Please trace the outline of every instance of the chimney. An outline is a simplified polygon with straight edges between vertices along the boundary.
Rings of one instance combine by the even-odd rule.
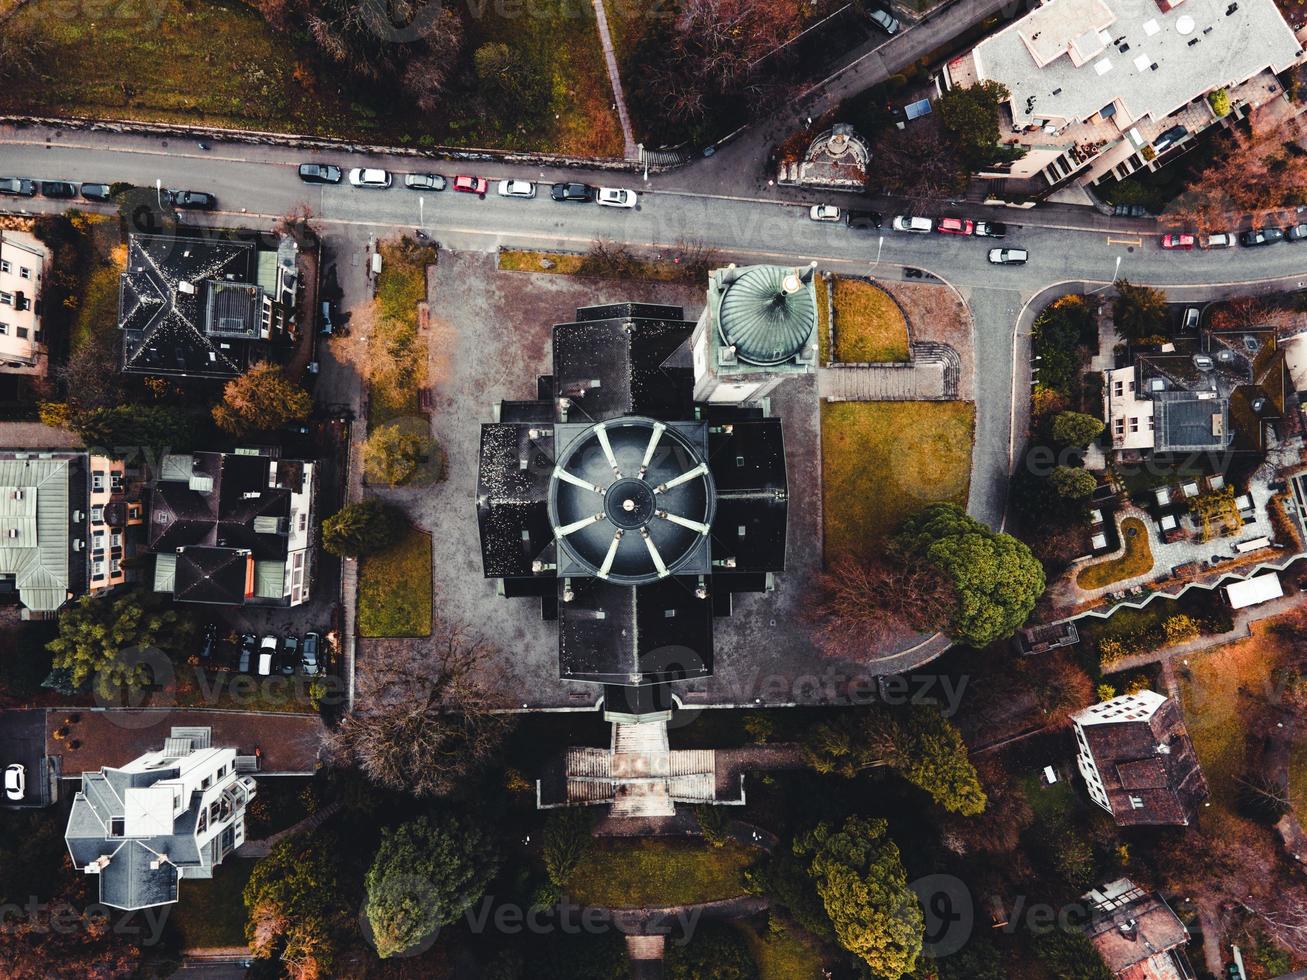
[[[1122,936],[1129,941],[1136,941],[1138,937],[1137,920],[1133,918],[1130,918],[1119,924],[1119,930]]]

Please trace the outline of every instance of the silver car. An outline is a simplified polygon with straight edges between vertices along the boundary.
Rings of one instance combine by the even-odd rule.
[[[390,173],[383,169],[374,169],[354,168],[349,171],[348,178],[351,185],[355,187],[366,188],[390,188],[392,181]]]
[[[886,11],[878,9],[873,9],[868,12],[868,17],[873,23],[887,34],[892,36],[899,32],[900,26],[899,21]]]
[[[506,179],[498,182],[497,192],[500,197],[532,198],[536,197],[536,187],[533,182],[519,179]]]

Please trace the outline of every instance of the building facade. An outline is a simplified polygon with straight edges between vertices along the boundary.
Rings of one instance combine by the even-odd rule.
[[[48,254],[45,246],[29,232],[0,230],[0,372],[44,375],[48,369],[45,339],[42,326],[41,289]]]

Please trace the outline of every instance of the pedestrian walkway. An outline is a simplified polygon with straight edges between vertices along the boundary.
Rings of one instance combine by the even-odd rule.
[[[313,832],[342,808],[342,801],[336,800],[288,828],[265,838],[247,841],[235,852],[236,856],[243,858],[263,858],[281,841],[296,834]]]
[[[615,99],[615,106],[622,129],[624,141],[624,156],[626,160],[633,161],[639,159],[639,150],[636,143],[626,104],[617,61],[606,16],[603,0],[593,0],[598,30],[608,72]]]

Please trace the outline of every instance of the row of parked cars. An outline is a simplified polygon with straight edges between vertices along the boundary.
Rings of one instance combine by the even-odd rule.
[[[634,208],[638,198],[637,192],[621,188],[597,187],[579,182],[560,182],[550,185],[550,195],[553,200],[561,202],[586,203],[593,202],[603,206],[623,208]],[[389,189],[394,183],[393,175],[387,170],[375,168],[353,168],[344,175],[353,187],[375,189]],[[298,167],[299,177],[303,182],[321,184],[339,184],[344,172],[334,164],[306,163]],[[411,190],[437,192],[446,190],[452,182],[439,173],[410,173],[403,176],[404,186]],[[509,198],[534,198],[538,194],[535,182],[522,179],[503,179],[496,183],[498,196]],[[453,191],[485,196],[490,191],[490,181],[483,177],[459,174],[452,179]]]
[[[320,656],[321,641],[319,633],[311,632],[304,635],[303,640],[293,635],[282,638],[272,634],[265,635],[260,642],[254,634],[248,633],[241,636],[238,672],[249,674],[253,672],[259,676],[270,676],[274,671],[284,676],[292,676],[298,671],[309,678],[322,674],[322,666]]]
[[[111,189],[109,184],[87,182],[79,184],[60,180],[40,180],[18,177],[2,177],[0,181],[0,195],[27,197],[34,197],[39,193],[46,198],[59,199],[71,199],[80,196],[89,201],[106,202],[110,200]],[[168,200],[175,208],[209,210],[216,208],[217,201],[215,196],[207,192],[188,190],[170,191],[161,189],[159,197]]]
[[[1283,242],[1294,242],[1307,240],[1307,223],[1298,223],[1284,228],[1265,226],[1238,233],[1237,242],[1246,247],[1254,247]],[[1234,247],[1236,240],[1236,235],[1227,231],[1200,236],[1190,233],[1170,233],[1162,236],[1161,245],[1162,249],[1187,251],[1198,247],[1209,249]]]
[[[896,231],[921,234],[935,233],[959,236],[971,236],[995,239],[1006,238],[1007,226],[1001,222],[974,221],[970,219],[957,217],[945,217],[938,220],[917,216],[899,215],[892,220],[891,227]],[[992,264],[1007,265],[1024,265],[1029,257],[1028,251],[1020,248],[995,247],[987,252],[988,261]]]

